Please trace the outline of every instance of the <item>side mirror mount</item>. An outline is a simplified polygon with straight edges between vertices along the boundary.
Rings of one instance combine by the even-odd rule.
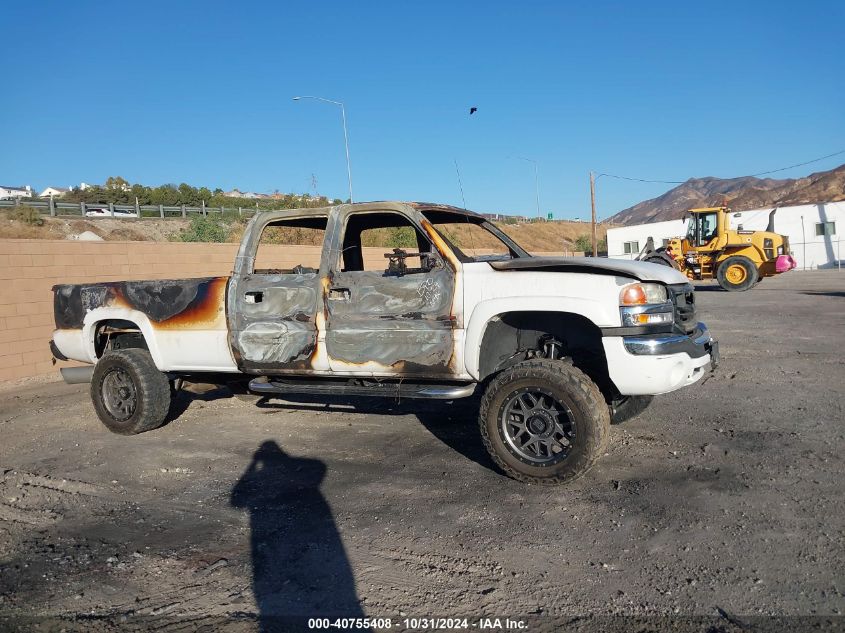
[[[430,271],[443,266],[443,262],[439,254],[435,252],[408,252],[400,248],[394,248],[392,253],[384,253],[384,257],[389,260],[387,269],[385,272],[390,275],[401,276],[412,273],[430,272]],[[420,268],[409,268],[406,261],[408,257],[420,257]]]
[[[429,272],[438,268],[442,268],[444,264],[442,259],[439,253],[435,251],[433,251],[426,253],[420,253],[422,267],[425,271]]]

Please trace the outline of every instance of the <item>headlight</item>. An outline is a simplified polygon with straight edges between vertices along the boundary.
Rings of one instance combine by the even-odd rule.
[[[648,325],[665,325],[674,323],[674,305],[669,301],[666,287],[660,284],[652,283],[637,283],[624,286],[620,293],[620,312],[623,327],[632,327]]]
[[[671,311],[649,312],[642,311],[642,308],[632,307],[628,308],[624,307],[620,309],[622,324],[625,327],[633,327],[645,325],[659,325],[672,324],[674,321],[674,313]]]
[[[635,283],[624,286],[621,290],[619,302],[621,306],[632,306],[656,304],[662,304],[668,302],[668,295],[665,286],[654,283]]]

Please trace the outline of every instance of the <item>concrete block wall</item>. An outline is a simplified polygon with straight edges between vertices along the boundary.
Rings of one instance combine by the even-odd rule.
[[[4,381],[58,372],[58,368],[69,363],[53,364],[48,345],[54,326],[51,287],[56,284],[68,283],[208,276],[228,274],[231,270],[237,248],[237,244],[197,244],[142,242],[88,242],[41,240],[0,240],[0,381]]]
[[[238,244],[227,244],[147,242],[93,242],[38,240],[0,240],[0,382],[58,372],[59,367],[72,364],[59,362],[53,365],[48,345],[54,327],[52,286],[61,283],[79,283],[108,281],[217,276],[231,274]],[[320,246],[265,245],[259,256],[259,267],[289,268],[297,264],[310,265],[319,261]],[[376,267],[386,265],[385,248],[366,248],[365,260]]]

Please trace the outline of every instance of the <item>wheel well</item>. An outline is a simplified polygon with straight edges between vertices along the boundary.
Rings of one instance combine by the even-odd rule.
[[[112,319],[98,322],[95,331],[94,340],[96,356],[100,358],[107,350],[136,348],[149,350],[139,325],[127,320]]]
[[[484,380],[510,366],[531,358],[571,358],[574,364],[591,378],[602,392],[608,402],[618,397],[618,393],[609,376],[602,338],[601,330],[587,318],[577,314],[562,312],[520,311],[496,315],[488,322],[481,344],[479,363],[480,380]]]

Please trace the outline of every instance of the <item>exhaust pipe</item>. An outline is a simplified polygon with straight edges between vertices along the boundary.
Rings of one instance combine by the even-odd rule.
[[[66,384],[83,384],[91,382],[94,370],[94,365],[89,366],[79,367],[61,368],[60,373]]]
[[[776,206],[769,214],[768,223],[766,230],[766,232],[774,233],[775,231],[774,225],[775,219],[775,215],[778,209]]]

